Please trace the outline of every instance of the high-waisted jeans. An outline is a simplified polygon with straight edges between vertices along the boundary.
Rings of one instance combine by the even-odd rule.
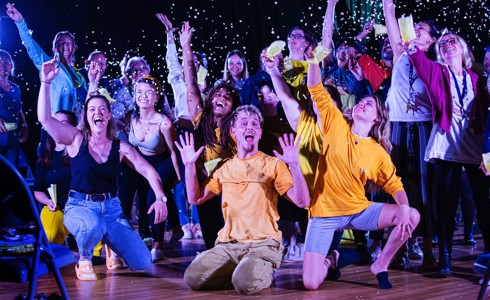
[[[86,200],[82,200],[69,197],[65,207],[64,220],[64,224],[69,231],[75,236],[81,257],[90,258],[93,256],[92,250],[101,239],[124,260],[131,270],[143,270],[148,268],[151,263],[151,258],[149,250],[141,239],[139,235],[130,225],[123,215],[120,200],[116,197],[100,202],[94,202]]]

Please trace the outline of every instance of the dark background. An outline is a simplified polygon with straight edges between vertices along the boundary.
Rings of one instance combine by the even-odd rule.
[[[110,64],[106,72],[107,78],[119,77],[119,62],[127,51],[145,57],[151,66],[151,74],[164,82],[167,96],[171,101],[171,88],[166,82],[167,70],[164,60],[166,39],[165,28],[155,16],[157,12],[165,13],[177,28],[184,21],[189,20],[196,30],[193,37],[193,49],[205,53],[208,57],[211,82],[219,78],[223,69],[224,59],[228,50],[239,49],[247,56],[250,74],[257,72],[258,56],[263,47],[278,39],[285,40],[289,29],[299,24],[315,32],[320,40],[322,24],[327,2],[314,0],[217,0],[213,1],[183,0],[170,1],[164,0],[79,0],[49,1],[21,0],[13,2],[25,19],[35,39],[48,54],[52,54],[52,40],[58,31],[69,30],[75,34],[78,46],[76,67],[83,67],[83,62],[91,51],[100,50],[106,53]],[[446,28],[459,32],[466,38],[474,52],[477,61],[483,62],[484,47],[489,45],[489,1],[483,0],[402,0],[398,0],[397,15],[413,13],[415,22],[427,19],[434,19],[441,28]],[[29,140],[24,149],[32,166],[36,159],[35,152],[40,127],[37,121],[35,108],[39,84],[38,72],[21,44],[16,26],[6,14],[5,2],[0,2],[2,9],[0,23],[0,48],[10,52],[16,64],[16,76],[10,79],[21,86],[23,104],[29,124]],[[336,8],[336,24],[338,32],[349,36],[359,32],[367,19],[374,18],[377,23],[384,24],[382,13],[381,0],[366,1],[352,0],[340,0]],[[375,56],[379,51],[379,40],[373,36],[368,44],[368,48]]]

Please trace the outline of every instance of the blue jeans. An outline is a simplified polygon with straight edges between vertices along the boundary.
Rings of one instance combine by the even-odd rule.
[[[179,218],[181,225],[185,225],[191,223],[195,224],[199,224],[199,219],[197,209],[195,205],[190,205],[187,200],[186,193],[184,174],[184,167],[181,170],[182,178],[184,178],[175,185],[173,194],[179,213]],[[190,210],[190,218],[189,215],[189,208]]]
[[[126,262],[131,270],[143,270],[148,268],[151,263],[151,256],[149,251],[137,232],[129,225],[128,221],[124,218],[120,200],[116,197],[100,202],[94,202],[86,200],[82,200],[69,197],[65,207],[64,218],[64,224],[69,231],[75,236],[81,257],[90,258],[93,256],[93,249],[101,239]]]

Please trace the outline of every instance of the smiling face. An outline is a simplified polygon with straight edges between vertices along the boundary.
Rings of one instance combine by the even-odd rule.
[[[222,87],[217,90],[216,91],[212,96],[211,101],[212,108],[214,116],[219,118],[222,117],[226,116],[231,113],[233,104],[233,99],[231,93],[226,88]]]
[[[266,106],[277,106],[279,100],[275,92],[267,85],[263,85],[260,89],[260,91],[258,94],[258,99],[261,105]]]
[[[249,111],[242,110],[237,113],[233,121],[233,125],[230,129],[231,134],[234,136],[237,142],[238,151],[244,154],[248,153],[254,155],[258,150],[258,146],[260,139],[262,135],[261,118],[256,113]]]
[[[74,54],[76,50],[74,41],[70,35],[66,34],[62,34],[58,36],[58,37],[55,44],[55,49],[53,49],[53,52],[57,53],[60,55],[60,59],[64,58],[65,61],[71,63]]]
[[[440,39],[438,43],[439,53],[440,57],[445,61],[447,61],[453,58],[459,58],[463,59],[463,47],[457,36],[451,34],[447,34],[440,38]]]
[[[227,63],[228,67],[228,71],[229,71],[233,78],[239,78],[241,75],[243,71],[244,65],[243,67],[243,63],[239,55],[235,54],[232,54],[228,59]]]
[[[101,76],[103,76],[107,67],[107,60],[106,56],[102,53],[98,53],[92,55],[89,60],[91,61],[95,61],[99,66],[101,70]]]
[[[132,63],[131,63],[128,69],[126,72],[133,83],[138,81],[140,79],[145,75],[149,75],[150,71],[148,67],[143,61],[138,60]]]
[[[86,112],[84,118],[85,124],[89,126],[91,132],[100,133],[106,133],[109,122],[112,117],[108,104],[108,102],[104,97],[100,96],[96,96],[87,100],[85,104],[86,108]]]
[[[369,123],[373,123],[378,120],[379,120],[377,107],[377,103],[375,98],[369,96],[362,99],[353,107],[352,112],[352,117],[354,121],[360,121]]]
[[[154,109],[155,105],[157,102],[159,97],[158,96],[155,86],[151,84],[143,82],[140,82],[136,85],[135,96],[136,103],[140,109]]]

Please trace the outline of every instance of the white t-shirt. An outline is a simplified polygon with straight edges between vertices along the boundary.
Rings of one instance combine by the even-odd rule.
[[[390,121],[395,122],[411,122],[432,121],[432,113],[431,106],[426,89],[421,79],[417,76],[412,85],[413,98],[415,110],[411,109],[407,110],[407,106],[412,106],[410,102],[410,80],[409,76],[410,72],[410,62],[406,53],[403,53],[393,67],[392,76],[392,83],[387,96],[387,109],[388,107]],[[413,77],[416,77],[416,71],[413,67]]]
[[[452,76],[450,76],[451,91],[453,108],[452,120],[450,130],[446,133],[436,124],[433,126],[426,150],[425,157],[426,162],[435,159],[440,159],[454,162],[474,164],[480,164],[482,160],[482,152],[484,141],[484,134],[475,134],[470,128],[469,119],[464,117],[462,113],[462,108],[454,80]],[[474,97],[474,92],[470,76],[466,74],[467,95],[463,99],[464,112],[469,115],[472,109]],[[461,94],[463,93],[463,82],[464,76],[460,76],[456,75],[456,79],[459,85],[459,89]]]

